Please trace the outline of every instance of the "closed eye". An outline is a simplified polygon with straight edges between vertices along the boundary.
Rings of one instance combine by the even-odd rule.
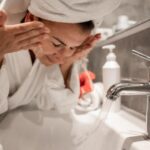
[[[53,46],[57,48],[60,47],[62,47],[62,44],[56,44],[52,42]]]
[[[56,44],[52,42],[53,46],[57,48],[63,48],[65,46],[63,45],[60,43],[61,44]],[[73,51],[77,49],[77,47],[70,47],[70,50]]]
[[[70,47],[70,51],[71,50],[73,51],[77,49],[77,47]]]

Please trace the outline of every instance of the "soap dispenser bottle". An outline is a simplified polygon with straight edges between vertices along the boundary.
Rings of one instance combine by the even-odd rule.
[[[102,49],[107,50],[109,50],[109,52],[106,58],[106,62],[105,63],[103,66],[102,70],[102,74],[104,89],[104,103],[107,100],[106,95],[108,89],[114,84],[120,82],[120,67],[116,60],[116,56],[114,52],[112,51],[116,48],[115,45],[105,45],[107,46],[103,46]],[[114,103],[111,109],[112,112],[116,112],[120,110],[120,98],[118,98],[118,100],[114,102]]]

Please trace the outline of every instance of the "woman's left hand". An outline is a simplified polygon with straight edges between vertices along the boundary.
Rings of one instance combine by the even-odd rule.
[[[101,34],[95,34],[97,35],[93,35],[89,37],[84,41],[82,45],[77,48],[75,53],[70,57],[66,58],[66,61],[65,59],[64,64],[67,64],[65,65],[70,64],[70,65],[72,64],[76,61],[81,59],[87,56],[93,48],[98,40],[99,40],[101,36],[99,35]]]

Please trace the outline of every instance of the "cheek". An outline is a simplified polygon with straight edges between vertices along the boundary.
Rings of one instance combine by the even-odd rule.
[[[58,51],[47,41],[43,41],[42,43],[43,55],[51,55],[56,53]]]
[[[76,52],[73,50],[61,50],[60,53],[63,57],[70,57]]]
[[[71,52],[68,52],[67,57],[69,57],[73,56],[74,52],[73,51],[69,51]]]

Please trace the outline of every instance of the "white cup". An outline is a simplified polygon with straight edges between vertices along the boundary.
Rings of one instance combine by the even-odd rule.
[[[118,17],[118,21],[117,28],[118,30],[122,30],[128,28],[129,26],[129,21],[128,16],[124,15],[122,15]]]

